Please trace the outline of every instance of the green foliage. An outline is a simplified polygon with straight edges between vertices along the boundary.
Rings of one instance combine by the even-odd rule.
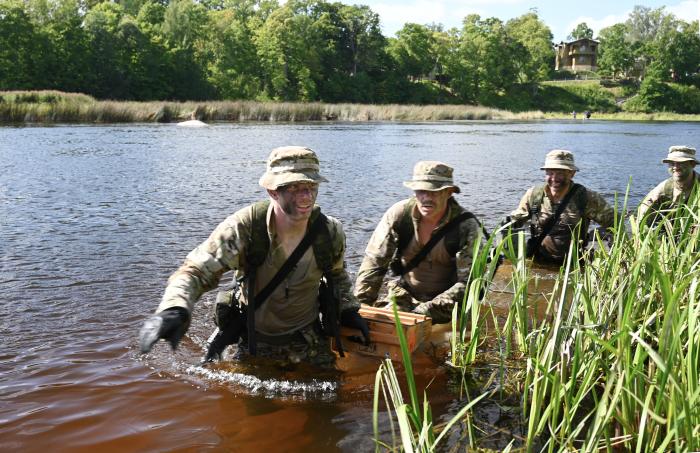
[[[552,74],[554,56],[551,31],[533,10],[505,23],[496,18],[465,17],[461,28],[444,31],[440,25],[407,24],[391,40],[382,36],[379,16],[368,7],[321,0],[292,0],[282,3],[277,0],[127,0],[116,2],[72,0],[0,0],[0,89],[49,89],[84,93],[102,99],[139,100],[188,100],[221,99],[379,103],[479,103],[518,110],[556,107],[536,85],[561,73]],[[685,23],[662,11],[637,6],[628,21],[601,31],[600,72],[614,77],[641,76],[657,70],[661,81],[696,84],[700,55],[700,39],[695,32],[698,23]],[[557,104],[591,104],[590,108],[610,109],[589,93]],[[645,102],[645,109],[663,102]],[[674,106],[685,111],[691,108]]]
[[[585,23],[587,22],[581,22],[574,28],[568,37],[568,39],[573,40],[577,40],[585,38],[592,39],[594,33],[592,29]]]

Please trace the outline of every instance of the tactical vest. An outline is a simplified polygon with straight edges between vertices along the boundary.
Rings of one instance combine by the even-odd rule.
[[[540,235],[542,231],[541,218],[540,220],[541,208],[545,195],[545,185],[534,187],[531,198],[531,205],[530,220],[531,237],[536,237]],[[580,233],[582,242],[581,247],[585,247],[587,240],[587,233],[589,225],[589,220],[584,217],[587,204],[587,191],[582,185],[577,191],[569,202],[567,208],[574,206],[579,215],[581,222]],[[559,219],[550,232],[560,223],[561,219]],[[569,225],[573,229],[576,225]]]
[[[400,260],[403,252],[415,235],[412,213],[413,214],[416,203],[415,198],[411,198],[405,205],[401,216],[397,223],[393,225],[398,234],[398,244],[396,252],[392,261],[396,260]],[[450,256],[454,257],[457,253],[466,243],[466,237],[462,238],[458,227],[446,232],[444,239],[445,246]],[[452,197],[448,200],[449,206],[449,210],[457,215],[465,211]],[[476,218],[473,214],[470,218]]]

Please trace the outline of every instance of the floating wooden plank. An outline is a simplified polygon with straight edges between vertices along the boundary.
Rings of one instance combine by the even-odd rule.
[[[341,328],[341,338],[344,351],[357,354],[391,359],[397,361],[402,360],[399,338],[396,331],[393,311],[389,309],[374,307],[363,305],[358,313],[366,320],[370,330],[370,345],[365,345],[360,342],[362,335],[360,331],[346,327]],[[399,317],[407,343],[408,348],[411,353],[415,352],[426,339],[430,337],[432,322],[428,316],[404,312],[399,312]]]

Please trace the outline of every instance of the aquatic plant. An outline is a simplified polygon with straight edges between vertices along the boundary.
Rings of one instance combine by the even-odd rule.
[[[406,377],[406,384],[410,398],[410,404],[404,401],[401,385],[390,359],[385,359],[376,373],[373,406],[373,425],[377,452],[381,447],[397,450],[399,445],[407,452],[432,452],[437,448],[455,423],[460,422],[469,412],[474,405],[488,394],[485,393],[469,401],[446,423],[438,427],[434,425],[432,413],[426,394],[424,393],[422,407],[419,402],[417,389],[412,366],[411,355],[398,313],[395,298],[392,303],[397,334],[401,348],[403,364]],[[379,428],[379,402],[380,390],[387,406],[395,417],[400,432],[400,442],[397,443],[393,418],[391,418],[392,440],[392,446],[380,439]],[[467,419],[467,429],[471,432],[471,427]]]
[[[342,104],[274,102],[234,101],[187,102],[156,102],[98,101],[86,95],[53,91],[0,91],[0,122],[76,122],[99,123],[142,122],[171,122],[188,120],[241,122],[246,121],[296,122],[311,121],[422,121],[514,119],[539,119],[544,116],[540,111],[515,113],[486,107],[466,105],[406,105]]]
[[[596,233],[594,249],[586,260],[580,260],[573,246],[548,303],[548,315],[531,329],[523,317],[525,297],[518,297],[518,283],[514,284],[515,296],[503,337],[513,330],[523,346],[517,354],[523,354],[524,373],[512,373],[509,379],[518,380],[522,393],[522,420],[528,431],[523,447],[528,451],[620,449],[627,451],[697,451],[700,447],[700,267],[700,235],[700,204],[696,193],[687,204],[670,212],[654,225],[648,226],[649,218],[637,219],[632,215],[628,228],[620,221],[613,227],[609,245]],[[513,359],[513,353],[502,350],[501,362]],[[523,274],[516,264],[515,275],[522,281]],[[622,210],[626,210],[626,196]]]

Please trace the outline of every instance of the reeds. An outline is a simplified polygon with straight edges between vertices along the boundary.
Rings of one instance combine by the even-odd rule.
[[[516,113],[478,106],[464,105],[382,105],[270,102],[240,101],[174,102],[150,102],[98,101],[86,95],[53,91],[0,91],[0,122],[9,123],[67,123],[175,122],[196,119],[203,121],[242,122],[246,121],[285,122],[330,121],[411,121],[541,119],[544,115],[540,112],[526,112]]]
[[[529,318],[526,292],[528,273],[525,259],[511,250],[522,250],[522,234],[506,237],[506,246],[500,248],[515,264],[514,300],[508,317],[494,343],[484,342],[486,332],[481,329],[487,317],[473,314],[489,310],[474,300],[480,283],[474,283],[454,320],[452,352],[449,363],[465,373],[473,363],[482,363],[488,351],[494,376],[500,373],[500,378],[488,394],[490,400],[512,399],[515,388],[521,403],[521,426],[525,427],[526,435],[518,444],[510,443],[506,448],[517,447],[527,451],[633,451],[684,452],[700,450],[700,236],[700,200],[696,192],[685,205],[667,212],[656,224],[649,226],[651,218],[639,219],[632,216],[628,224],[619,220],[606,240],[596,233],[594,248],[587,257],[580,259],[574,247],[570,251],[568,261],[562,268],[548,305],[548,315],[538,321]],[[473,275],[489,274],[487,254],[476,251]],[[407,439],[421,439],[419,427],[425,424],[425,417],[415,419],[409,427],[399,423],[400,430],[410,429]],[[391,398],[395,411],[403,403],[393,392]],[[520,347],[517,351],[508,347],[512,335]],[[470,429],[470,445],[478,446],[479,442]],[[413,395],[410,410],[420,414]],[[468,417],[463,421],[471,429],[474,420]],[[513,371],[513,361],[522,364]],[[626,213],[626,197],[621,210]],[[417,445],[433,448],[426,442]],[[486,351],[493,343],[496,350]],[[385,364],[382,373],[391,365]]]

